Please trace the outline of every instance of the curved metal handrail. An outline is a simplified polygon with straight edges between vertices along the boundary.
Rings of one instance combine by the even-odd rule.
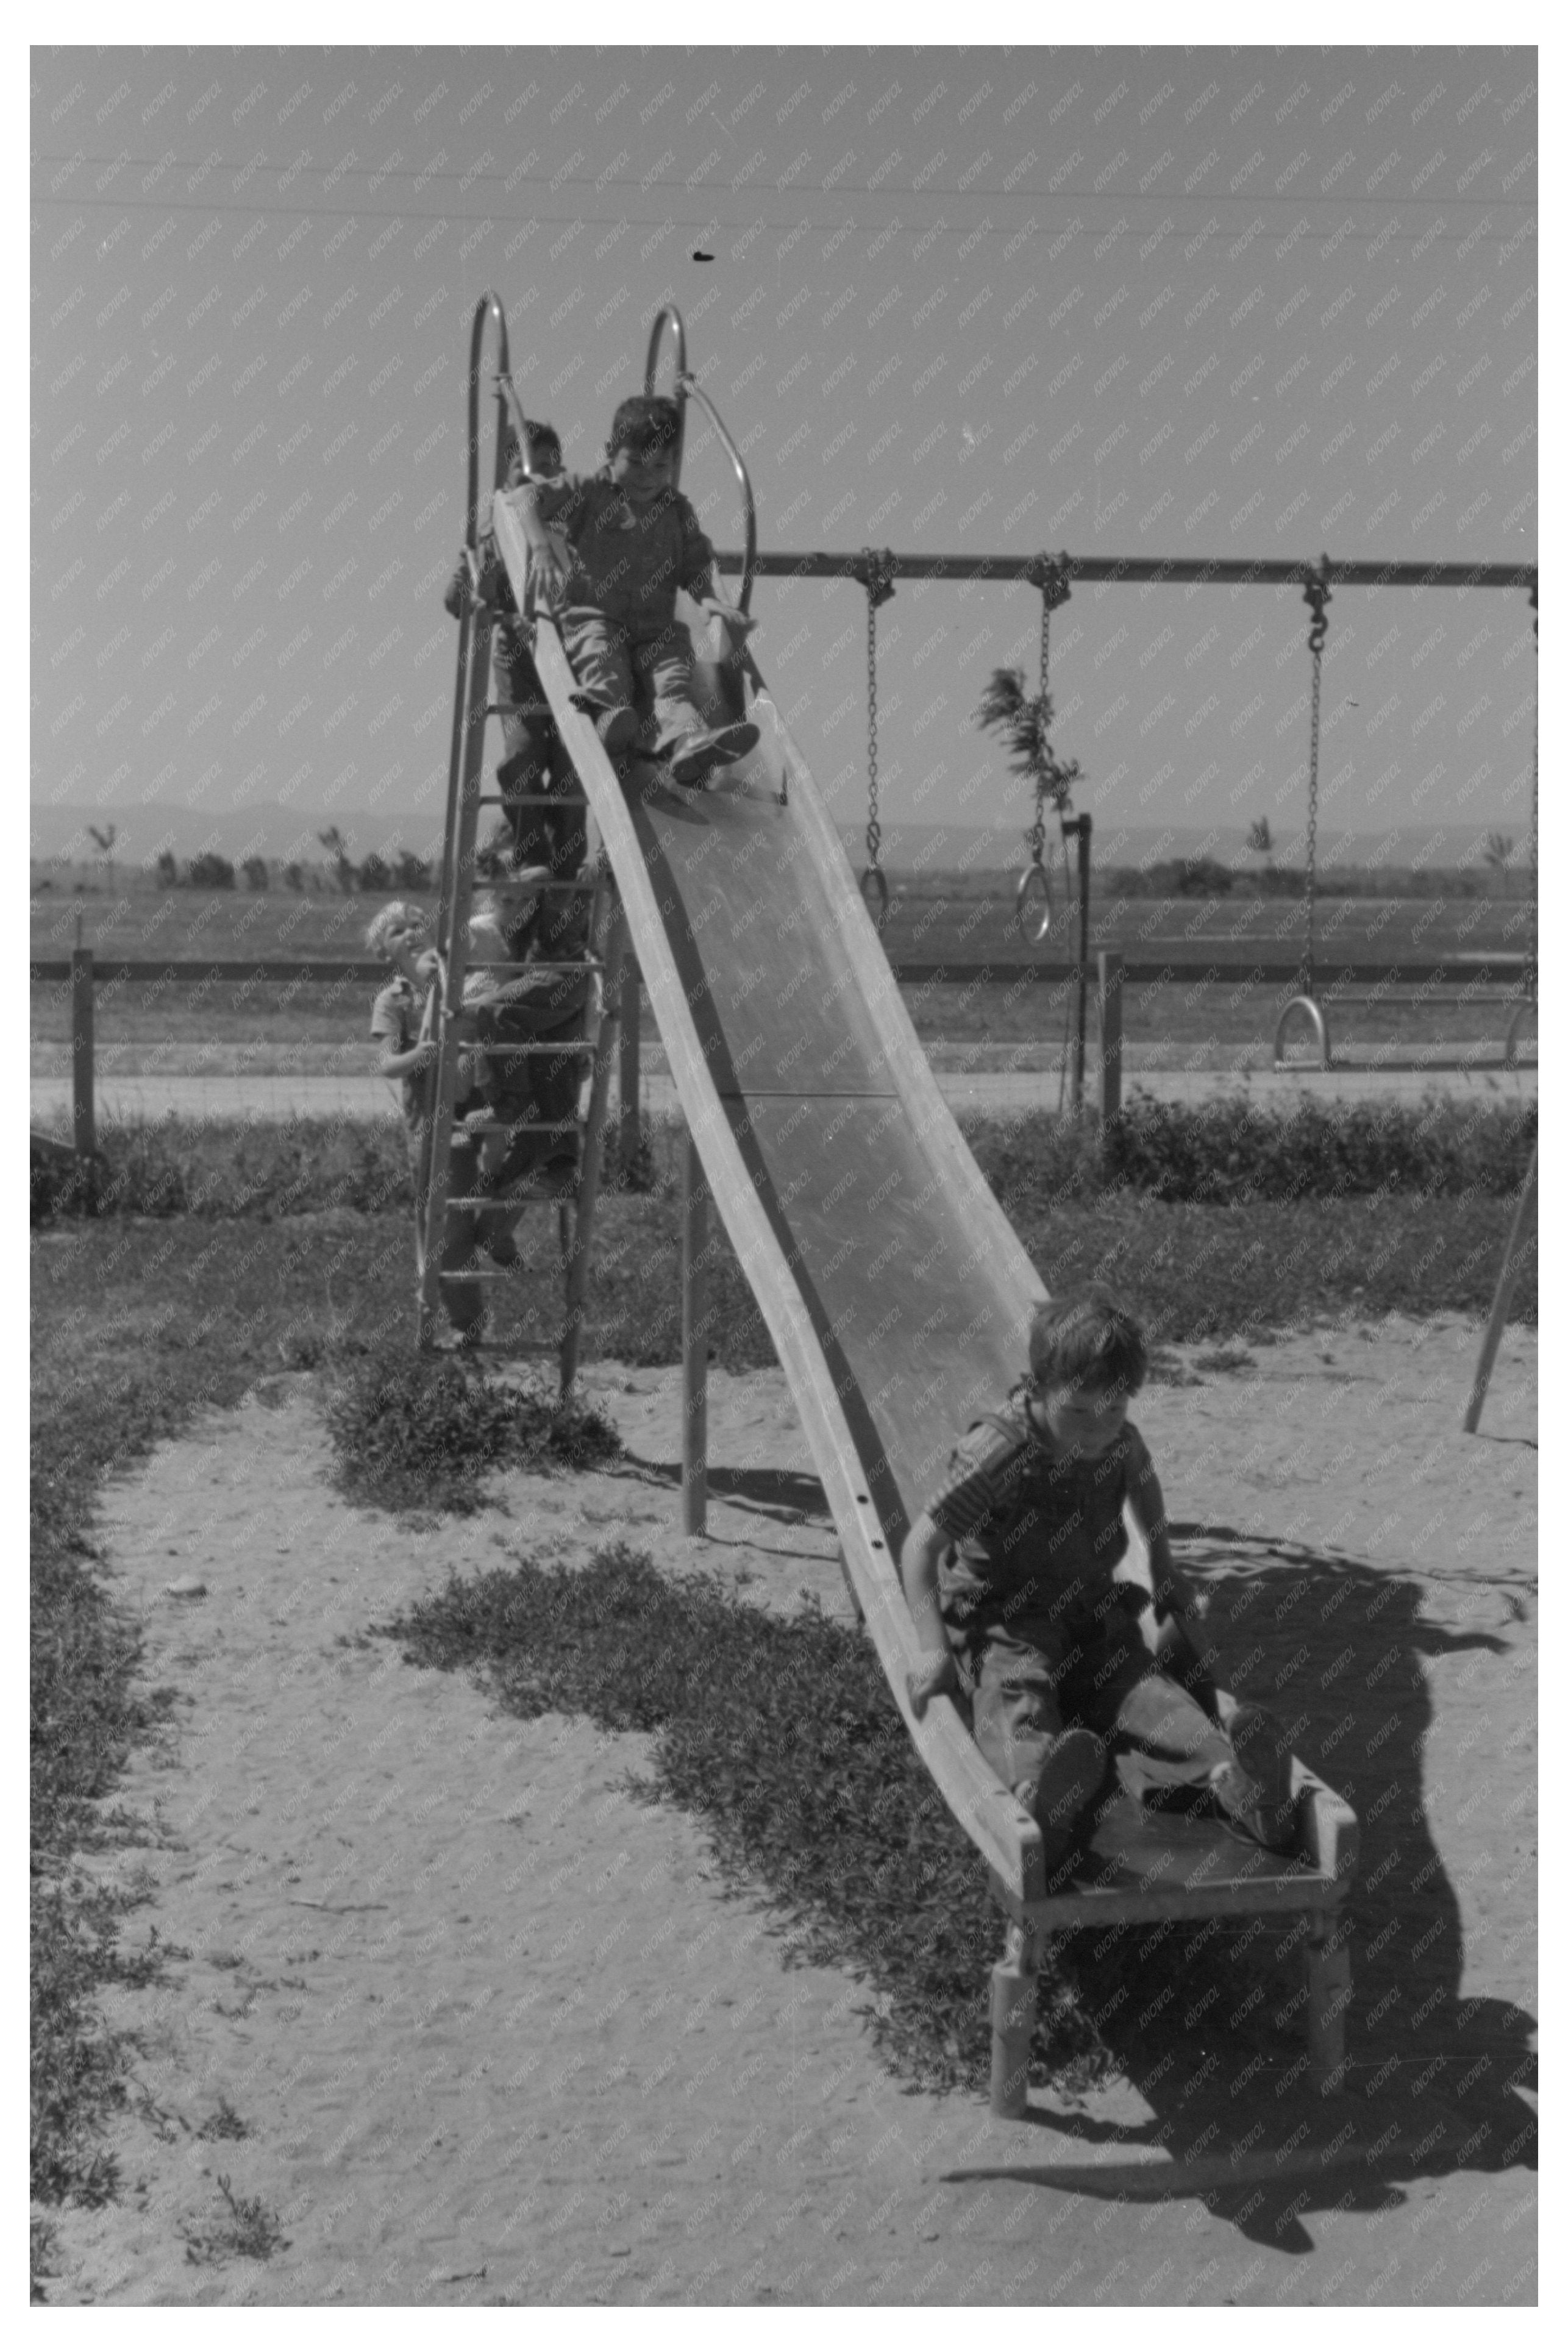
[[[669,327],[674,346],[675,395],[682,418],[678,442],[676,479],[679,483],[684,451],[686,400],[694,396],[704,410],[733,467],[742,496],[744,528],[744,546],[741,590],[736,603],[741,612],[748,612],[757,558],[756,509],[752,483],[744,460],[712,402],[688,366],[685,324],[677,305],[666,304],[658,312],[652,327],[645,370],[645,394],[654,394],[659,354],[666,326]]]
[[[509,341],[504,310],[500,296],[493,289],[487,289],[477,303],[471,329],[468,382],[468,520],[467,543],[470,551],[477,551],[479,533],[479,368],[487,322],[493,313],[499,336],[498,383],[510,387]],[[505,487],[501,436],[497,434],[494,488]]]
[[[651,330],[644,373],[644,394],[651,397],[655,393],[659,352],[666,325],[670,328],[674,350],[674,395],[679,415],[676,448],[675,483],[679,487],[684,455],[685,413],[687,392],[687,346],[684,322],[678,307],[668,303],[658,312]]]
[[[645,369],[645,393],[650,396],[655,393],[658,362],[664,331],[668,322],[671,330],[674,344],[675,373],[678,382],[687,372],[687,347],[684,322],[678,306],[667,303],[658,313],[652,326]]]
[[[742,454],[725,426],[711,400],[698,382],[688,373],[682,380],[689,395],[695,397],[703,408],[726,451],[737,477],[742,502],[744,530],[744,551],[741,589],[737,600],[738,609],[747,614],[754,578],[757,551],[756,510],[751,479]]]

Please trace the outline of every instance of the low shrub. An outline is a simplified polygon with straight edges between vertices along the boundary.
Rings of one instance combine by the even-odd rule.
[[[1016,1123],[980,1120],[967,1126],[968,1139],[984,1173],[1009,1214],[1125,1192],[1166,1202],[1246,1203],[1339,1199],[1349,1195],[1509,1196],[1521,1186],[1537,1131],[1536,1104],[1468,1107],[1436,1097],[1415,1106],[1304,1098],[1288,1108],[1265,1108],[1240,1093],[1192,1103],[1164,1101],[1135,1091],[1121,1113],[1100,1130],[1036,1115]]]
[[[505,1465],[585,1469],[619,1455],[621,1443],[612,1424],[593,1407],[558,1399],[554,1385],[535,1376],[502,1381],[458,1356],[423,1356],[384,1340],[363,1358],[348,1360],[327,1388],[326,1421],[334,1448],[334,1480],[350,1500],[394,1510],[441,1510],[468,1515],[485,1506],[484,1474]]]

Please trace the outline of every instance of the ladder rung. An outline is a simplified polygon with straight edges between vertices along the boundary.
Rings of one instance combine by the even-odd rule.
[[[484,705],[486,715],[547,718],[552,715],[548,702],[520,704],[509,702],[494,702]]]
[[[578,1054],[585,1056],[594,1051],[593,1042],[581,1038],[556,1041],[540,1041],[529,1044],[504,1044],[488,1045],[480,1041],[470,1041],[477,1051],[497,1057],[543,1057],[547,1055]]]
[[[562,1174],[554,1185],[530,1184],[525,1181],[503,1192],[477,1196],[459,1196],[447,1201],[447,1207],[479,1211],[506,1209],[534,1202],[574,1198],[579,1181],[576,1170]],[[467,1277],[458,1276],[450,1278],[462,1279]]]
[[[587,801],[563,795],[544,793],[524,795],[480,794],[476,803],[479,807],[496,806],[507,808],[531,807],[546,807],[563,812],[574,809],[586,811]]]
[[[551,1122],[501,1122],[494,1131],[513,1136],[533,1135],[571,1136],[580,1132],[584,1123],[580,1118]]]
[[[606,969],[602,961],[589,957],[558,961],[515,961],[481,959],[465,961],[465,973],[482,971],[537,971],[551,973],[602,972]],[[470,1011],[479,1009],[474,1006],[466,1006],[460,1009]]]
[[[498,1119],[474,1122],[456,1131],[454,1135],[454,1144],[460,1144],[479,1136],[511,1136],[522,1133],[568,1131],[565,1128],[546,1129]],[[580,1120],[573,1124],[580,1130],[585,1123]]]

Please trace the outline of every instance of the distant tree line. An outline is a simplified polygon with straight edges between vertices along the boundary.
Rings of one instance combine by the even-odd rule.
[[[254,854],[237,864],[216,851],[207,851],[183,862],[169,849],[159,854],[155,866],[156,878],[163,887],[230,891],[243,885],[251,893],[276,887],[300,893],[329,891],[342,895],[428,892],[434,884],[433,861],[400,848],[386,856],[374,850],[355,863],[339,840],[333,845],[332,864],[270,859]]]

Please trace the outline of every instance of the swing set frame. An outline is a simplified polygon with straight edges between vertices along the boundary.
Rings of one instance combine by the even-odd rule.
[[[1528,590],[1538,648],[1538,565],[1358,561],[1174,557],[975,556],[921,555],[867,548],[856,552],[758,553],[755,543],[755,515],[747,493],[745,553],[719,552],[718,571],[743,572],[745,602],[755,578],[854,580],[866,591],[868,609],[868,727],[867,864],[860,877],[861,890],[879,932],[889,911],[888,884],[881,866],[877,729],[877,611],[894,593],[898,580],[1031,583],[1043,592],[1040,698],[1048,696],[1049,614],[1068,598],[1073,584],[1181,585],[1190,593],[1205,585],[1300,587],[1311,614],[1308,638],[1312,671],[1308,792],[1307,928],[1297,991],[1279,1013],[1274,1045],[1275,1068],[1310,1066],[1285,1062],[1286,1032],[1294,1016],[1304,1013],[1315,1038],[1320,1069],[1332,1066],[1327,1012],[1316,994],[1315,898],[1321,663],[1332,587]],[[1044,847],[1044,803],[1048,786],[1037,781],[1035,819],[1025,838],[1030,856],[1017,884],[1015,918],[1025,937],[1037,946],[1051,928],[1048,859]],[[1523,994],[1508,1024],[1504,1066],[1516,1068],[1519,1033],[1538,992],[1538,729],[1532,760],[1531,832],[1531,926]],[[1063,825],[1064,839],[1077,821]]]

